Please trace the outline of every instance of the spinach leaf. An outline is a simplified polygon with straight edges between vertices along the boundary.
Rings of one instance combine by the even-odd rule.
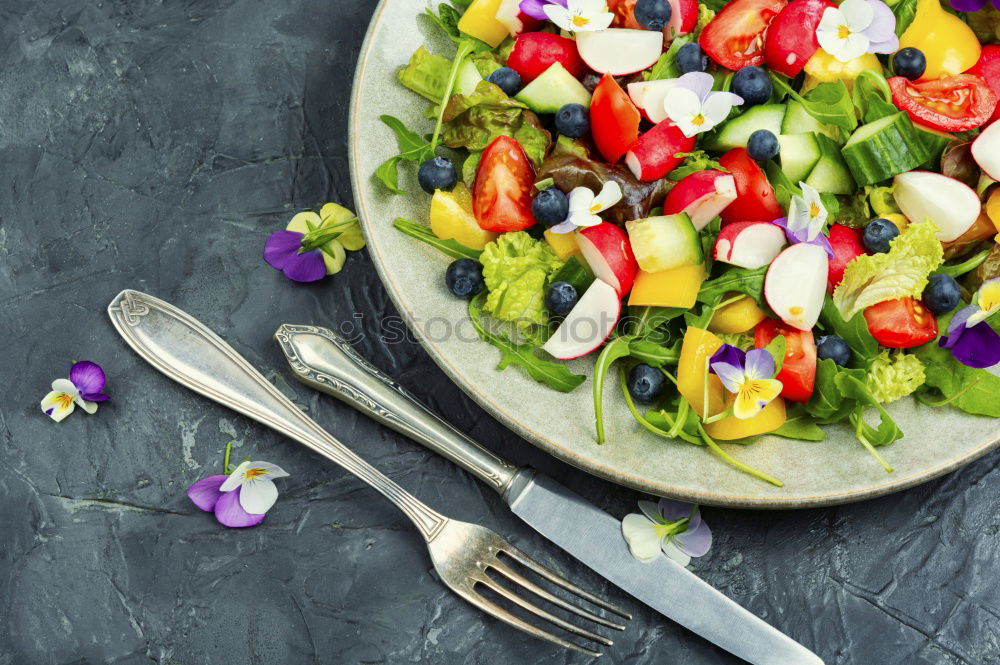
[[[442,239],[437,237],[427,226],[401,218],[396,218],[392,225],[398,230],[410,236],[428,244],[436,248],[452,258],[470,258],[478,261],[482,251],[465,246],[453,239]]]
[[[968,367],[958,362],[948,350],[940,347],[935,343],[929,343],[916,350],[915,355],[925,364],[926,385],[939,391],[948,403],[961,410],[971,414],[1000,417],[1000,378],[985,370]]]
[[[703,283],[697,297],[698,302],[709,303],[717,302],[729,292],[738,292],[750,296],[759,304],[764,304],[763,289],[767,266],[755,269],[733,268],[727,270],[717,277]]]
[[[504,335],[486,330],[481,321],[482,306],[487,294],[484,291],[469,302],[469,313],[473,326],[480,338],[496,347],[502,353],[498,367],[501,371],[510,365],[521,366],[533,379],[561,392],[570,392],[580,385],[587,377],[574,374],[564,365],[543,359],[537,356],[532,345],[527,343],[515,343]]]
[[[821,83],[811,90],[804,97],[796,92],[789,84],[786,78],[772,72],[771,77],[777,89],[781,92],[801,103],[806,111],[820,122],[836,126],[848,133],[852,132],[858,123],[853,102],[846,85],[842,80]]]
[[[913,21],[916,15],[918,0],[900,0],[890,7],[896,17],[896,21],[895,32],[897,36],[901,36]]]
[[[850,399],[846,401],[837,383],[837,377],[844,373],[861,381],[865,381],[867,373],[862,369],[848,369],[839,367],[832,359],[826,358],[818,361],[813,395],[804,407],[804,411],[809,415],[815,418],[818,424],[829,424],[846,419],[853,406]]]
[[[825,431],[817,424],[815,420],[800,407],[790,407],[785,422],[777,429],[769,433],[785,438],[809,441],[823,441],[826,437]]]
[[[852,351],[852,367],[868,367],[879,352],[878,344],[869,331],[864,317],[861,312],[855,314],[850,321],[844,321],[839,311],[830,298],[826,298],[824,302],[820,319],[826,332],[834,334],[845,340]]]
[[[603,416],[603,392],[606,375],[614,361],[629,355],[629,345],[632,337],[624,336],[615,339],[605,345],[595,364],[593,376],[593,392],[594,410],[596,425],[596,436],[598,444],[604,444],[605,436]]]

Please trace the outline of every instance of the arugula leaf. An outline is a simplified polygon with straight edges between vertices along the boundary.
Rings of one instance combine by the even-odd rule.
[[[768,351],[774,360],[775,370],[775,376],[781,371],[785,359],[787,344],[787,338],[783,335],[776,335],[763,349]]]
[[[549,277],[549,284],[561,281],[569,282],[581,296],[596,278],[588,266],[580,259],[578,255],[574,255],[569,257],[564,265],[556,272]]]
[[[796,184],[792,182],[776,163],[769,159],[764,166],[764,171],[774,190],[777,201],[782,208],[787,210],[793,196],[801,196],[802,192]]]
[[[853,102],[846,85],[842,80],[821,83],[811,90],[803,97],[790,86],[785,77],[771,72],[771,78],[778,90],[802,104],[805,110],[816,119],[822,123],[836,126],[849,133],[857,127],[858,123]]]
[[[1000,378],[986,370],[967,367],[956,360],[949,350],[942,348],[935,343],[929,343],[917,349],[914,354],[925,366],[926,385],[939,391],[948,403],[961,410],[971,414],[1000,417]],[[939,319],[939,325],[946,329],[948,321]],[[944,319],[951,319],[949,314]]]
[[[682,340],[677,340],[672,346],[668,347],[646,339],[634,339],[629,342],[629,355],[641,362],[657,368],[667,365],[675,365],[679,360]]]
[[[819,426],[811,416],[804,412],[800,405],[790,408],[785,422],[777,429],[769,433],[785,438],[809,441],[823,441],[826,437],[825,431]]]
[[[570,392],[580,385],[587,378],[583,375],[573,374],[565,365],[545,360],[537,356],[532,345],[527,343],[517,344],[504,335],[488,331],[483,325],[481,319],[482,306],[486,296],[484,291],[469,302],[469,313],[473,326],[480,338],[496,347],[502,353],[498,368],[502,370],[511,365],[520,366],[534,379],[560,392]]]
[[[668,179],[672,181],[679,181],[685,177],[693,173],[706,170],[715,170],[729,173],[730,172],[717,161],[708,156],[704,150],[696,150],[692,152],[682,153],[676,153],[675,157],[686,159],[683,163],[668,174]]]
[[[402,121],[390,115],[381,115],[380,120],[392,130],[396,137],[400,153],[383,162],[376,170],[375,177],[394,193],[399,194],[406,194],[398,185],[398,166],[401,161],[421,162],[432,157],[433,153],[430,143],[404,125]]]
[[[683,45],[693,42],[694,38],[694,34],[689,34],[674,39],[666,52],[662,54],[652,68],[644,73],[645,80],[655,80],[675,78],[679,77],[681,74],[676,64],[677,54]]]
[[[426,13],[441,29],[452,41],[458,44],[464,41],[468,41],[472,44],[474,52],[486,52],[493,49],[488,44],[461,32],[458,27],[458,25],[461,15],[454,7],[446,3],[441,3],[438,7],[438,11],[436,14],[429,6],[426,10]]]
[[[432,246],[454,259],[468,258],[479,261],[482,251],[465,246],[453,239],[440,239],[427,226],[402,218],[396,218],[392,225],[398,230],[408,235]]]
[[[407,193],[398,186],[398,165],[401,159],[398,155],[390,158],[381,164],[376,170],[374,176],[381,182],[394,194],[404,194]]]
[[[595,364],[593,379],[593,396],[597,443],[602,445],[605,441],[605,434],[603,416],[603,392],[606,375],[614,361],[629,355],[629,346],[632,339],[628,336],[622,336],[615,339],[605,345]]]
[[[863,70],[855,79],[851,100],[866,124],[888,116],[897,114],[900,110],[893,104],[891,89],[882,73],[873,69]]]
[[[857,400],[857,405],[850,413],[849,420],[855,426],[858,439],[881,464],[890,473],[893,469],[875,452],[874,447],[886,445],[901,438],[903,433],[882,405],[870,392],[867,387],[866,381],[845,373],[840,373],[836,379],[836,383],[844,397]],[[865,406],[871,406],[875,407],[880,417],[880,422],[877,428],[871,426],[864,419]]]
[[[826,332],[832,333],[844,339],[853,352],[851,365],[859,367],[868,367],[880,351],[878,344],[869,331],[866,322],[862,313],[855,314],[850,321],[845,321],[831,299],[827,298],[824,302],[820,319]]]
[[[683,315],[687,310],[679,308],[650,306],[629,306],[627,320],[632,324],[628,327],[631,335],[638,338],[644,338],[649,336],[663,324]]]
[[[727,270],[719,276],[703,283],[697,297],[698,302],[711,303],[718,301],[729,292],[738,292],[750,296],[759,304],[764,304],[763,289],[767,266],[755,269],[733,268]]]

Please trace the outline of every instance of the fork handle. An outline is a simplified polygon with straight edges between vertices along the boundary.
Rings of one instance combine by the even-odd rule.
[[[468,471],[503,496],[516,478],[526,475],[524,468],[515,466],[486,449],[431,411],[395,381],[360,356],[347,341],[332,331],[323,327],[283,324],[274,335],[298,379],[307,385],[338,398],[376,420],[445,457]]]
[[[349,471],[388,498],[410,518],[428,542],[449,522],[447,518],[428,507],[354,453],[307,416],[258,372],[248,361],[208,328],[186,313],[161,300],[137,291],[127,290],[117,295],[107,309],[113,324],[124,339],[137,353],[164,374],[185,386],[219,403],[258,421],[303,444]]]

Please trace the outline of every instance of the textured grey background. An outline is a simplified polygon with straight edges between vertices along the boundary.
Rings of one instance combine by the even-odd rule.
[[[103,311],[111,297],[125,286],[145,290],[182,306],[218,331],[328,427],[419,497],[459,518],[483,522],[633,608],[638,617],[603,659],[613,663],[704,665],[737,661],[628,600],[551,548],[504,511],[498,499],[441,460],[331,401],[289,384],[271,334],[282,321],[338,326],[361,319],[363,353],[489,447],[550,472],[616,515],[632,511],[637,495],[559,464],[512,437],[460,393],[413,343],[387,344],[378,338],[378,320],[393,311],[365,253],[352,254],[341,275],[312,286],[293,285],[259,259],[264,238],[296,212],[332,200],[350,204],[345,139],[350,78],[373,3],[342,0],[127,0],[91,2],[7,0],[0,2],[0,467],[0,665],[76,663],[277,664],[328,663],[582,663],[587,661],[527,638],[473,611],[435,581],[421,540],[394,508],[352,478],[295,445],[178,387],[135,358],[115,336]],[[992,455],[942,479],[904,493],[855,506],[789,513],[704,510],[717,538],[711,554],[693,565],[704,578],[818,652],[829,664],[1000,664],[1000,564],[997,455]],[[191,505],[182,491],[190,482],[217,471],[228,439],[244,454],[277,462],[292,473],[264,524],[246,531],[226,530]],[[78,412],[58,426],[40,414],[37,402],[74,359],[93,359],[106,367],[113,400],[92,417]]]

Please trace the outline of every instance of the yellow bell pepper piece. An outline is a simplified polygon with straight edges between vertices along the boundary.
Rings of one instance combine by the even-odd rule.
[[[560,260],[566,261],[570,256],[581,253],[574,233],[553,233],[549,230],[545,230],[543,234],[545,239],[549,246]]]
[[[743,333],[750,330],[767,317],[766,313],[760,309],[752,298],[746,296],[741,299],[717,310],[709,324],[709,329],[714,332],[733,334]],[[723,300],[727,300],[733,295],[728,293]]]
[[[707,275],[703,264],[685,266],[652,273],[639,270],[629,297],[629,305],[640,306],[653,306],[689,308],[695,304],[698,292]]]
[[[1000,189],[994,189],[988,198],[985,207],[985,212],[996,228],[999,234],[1000,232]]]
[[[451,192],[437,190],[431,200],[430,217],[431,230],[438,237],[444,239],[453,239],[462,244],[474,249],[482,249],[497,237],[497,233],[485,231],[478,224],[473,213],[471,193],[463,183],[458,183]]]
[[[510,34],[508,28],[496,18],[498,10],[503,0],[474,0],[462,16],[458,23],[458,29],[462,32],[485,42],[495,48]]]
[[[854,79],[864,70],[871,69],[881,72],[882,66],[875,54],[864,54],[845,63],[839,60],[821,48],[806,62],[804,69],[807,75],[807,80],[803,86],[803,90],[813,87],[818,83],[842,80],[847,84],[848,88],[852,88]]]
[[[933,79],[960,74],[974,65],[980,57],[981,45],[973,30],[958,17],[943,10],[938,0],[918,0],[914,19],[900,38],[900,48],[912,47],[920,50],[926,58],[926,68],[921,79]]]
[[[889,213],[881,217],[891,222],[902,232],[908,227],[909,221],[905,216],[899,213]]]
[[[715,440],[734,440],[766,433],[773,431],[782,425],[786,419],[786,406],[784,400],[778,397],[767,405],[754,417],[742,420],[731,416],[715,422],[704,425],[706,433]]]
[[[689,403],[698,415],[704,415],[706,387],[707,382],[708,406],[708,416],[714,415],[725,409],[725,390],[719,378],[713,374],[706,374],[708,361],[724,342],[711,332],[700,328],[688,327],[683,340],[677,371],[678,391]]]

